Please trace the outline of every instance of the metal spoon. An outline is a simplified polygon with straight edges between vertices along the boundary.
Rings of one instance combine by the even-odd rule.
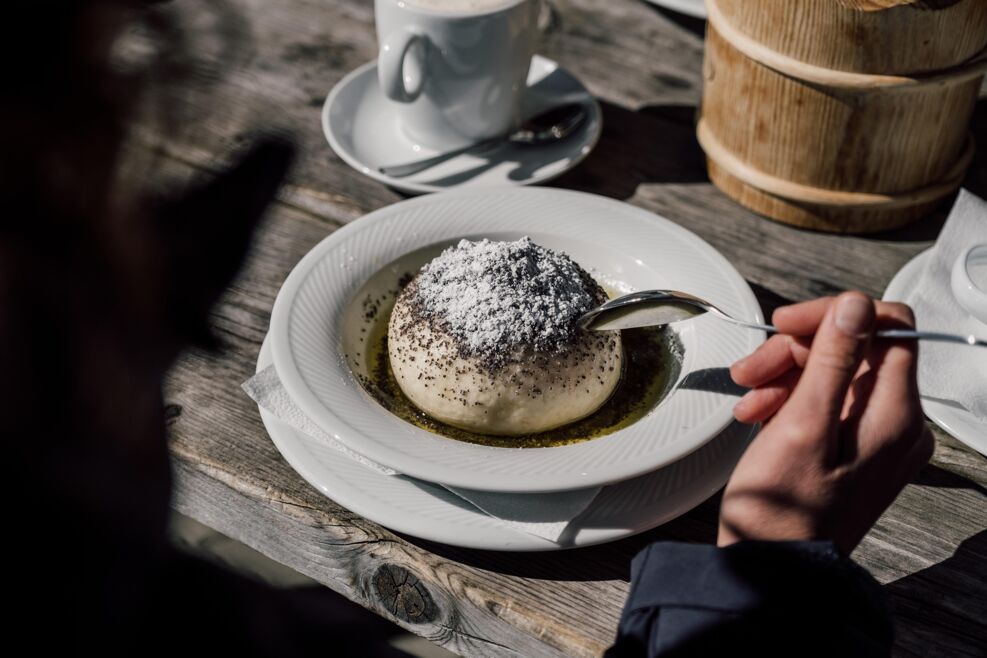
[[[708,312],[724,320],[742,327],[777,333],[778,329],[771,325],[748,322],[733,318],[706,300],[686,293],[670,290],[652,290],[632,293],[609,301],[589,311],[579,318],[578,323],[581,328],[594,331],[627,329],[637,327],[665,325],[688,319]],[[941,341],[987,347],[987,341],[971,335],[966,336],[943,333],[898,329],[877,330],[874,335],[881,338]]]
[[[470,151],[482,151],[506,142],[525,145],[538,145],[564,139],[570,135],[585,122],[587,115],[585,107],[578,103],[570,103],[550,109],[526,120],[517,130],[506,136],[499,136],[478,142],[422,160],[406,163],[377,167],[380,173],[393,177],[404,177],[424,170],[454,157]]]

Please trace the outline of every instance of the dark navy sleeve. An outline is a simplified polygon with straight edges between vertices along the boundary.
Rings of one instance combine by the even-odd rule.
[[[606,653],[607,658],[686,656],[890,656],[893,633],[886,599],[878,583],[866,571],[841,554],[831,542],[748,542],[720,548],[708,545],[667,542],[652,544],[636,556],[632,564],[631,590],[620,621],[616,642]]]

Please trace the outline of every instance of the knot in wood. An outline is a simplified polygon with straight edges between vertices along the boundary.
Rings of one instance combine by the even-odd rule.
[[[163,410],[164,421],[166,426],[170,426],[176,422],[183,412],[183,407],[179,404],[166,404]]]
[[[392,564],[386,564],[378,567],[373,577],[373,583],[375,594],[381,605],[395,617],[407,623],[415,624],[430,623],[436,619],[438,610],[430,593],[424,583],[416,576],[403,567]]]

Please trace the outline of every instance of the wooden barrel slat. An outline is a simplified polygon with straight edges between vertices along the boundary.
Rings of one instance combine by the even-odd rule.
[[[709,130],[704,121],[700,121],[697,130],[698,141],[722,172],[750,186],[777,197],[806,204],[825,205],[834,209],[845,208],[876,210],[889,210],[909,207],[938,200],[954,191],[961,181],[966,170],[973,158],[974,149],[972,136],[968,137],[966,147],[957,162],[945,176],[930,185],[898,194],[888,194],[828,189],[804,185],[759,171],[738,159],[721,145]]]
[[[800,43],[787,48],[775,40],[761,48],[751,46],[753,37],[741,31],[750,27],[748,12],[761,5],[763,21],[781,20],[774,33],[812,37],[811,22],[823,24],[817,33],[831,39],[834,26],[855,24],[845,17],[866,14],[867,24],[899,27],[904,34],[915,34],[915,26],[901,28],[903,11],[924,26],[946,25],[962,12],[977,27],[981,9],[987,21],[987,0],[958,0],[939,8],[908,9],[901,6],[864,10],[843,5],[858,5],[864,0],[782,3],[765,0],[744,0],[742,9],[732,0],[708,0],[710,18],[707,31],[701,142],[706,144],[711,179],[719,188],[744,205],[771,218],[809,228],[845,232],[874,232],[896,227],[928,213],[938,199],[956,190],[969,158],[968,127],[983,75],[979,60],[944,62],[943,71],[929,71],[914,79],[877,73],[838,71],[820,75],[818,62],[804,64],[792,59],[794,53],[817,52]],[[979,58],[987,40],[987,31],[973,36],[956,35],[955,42],[980,46],[972,53]],[[851,32],[827,47],[835,51],[854,51],[859,45]],[[969,56],[970,47],[947,44],[942,49],[954,57]],[[951,41],[955,35],[931,33],[935,41]],[[729,22],[740,17],[742,27]]]
[[[909,74],[946,68],[967,60],[987,46],[987,1],[975,0],[714,0],[717,9],[730,24],[766,47],[808,64],[835,70],[873,74]]]

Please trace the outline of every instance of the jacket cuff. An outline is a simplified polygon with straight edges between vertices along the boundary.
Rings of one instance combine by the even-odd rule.
[[[802,614],[813,614],[813,608],[831,619],[835,612],[856,626],[884,629],[890,637],[891,631],[887,602],[883,590],[869,573],[845,556],[830,541],[803,541],[781,542],[742,541],[723,548],[709,545],[663,542],[650,545],[636,556],[632,564],[632,588],[624,614],[647,608],[689,607],[737,614],[754,613],[767,609],[793,605]],[[839,611],[833,611],[833,602],[839,602]]]

